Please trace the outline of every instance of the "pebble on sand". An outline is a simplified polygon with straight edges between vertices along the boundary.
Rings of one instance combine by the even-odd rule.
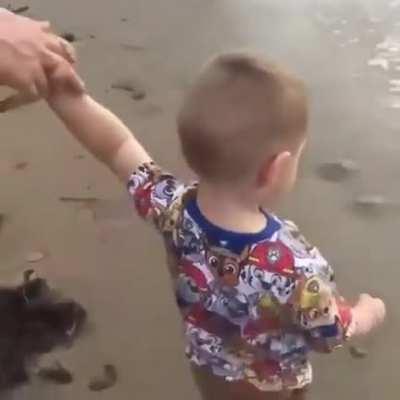
[[[22,14],[28,11],[31,8],[27,5],[26,5],[15,8],[11,8],[9,5],[8,9],[14,13],[17,14]]]
[[[45,256],[46,255],[42,252],[38,251],[33,251],[31,252],[30,252],[26,255],[25,260],[30,263],[35,263],[41,261]]]
[[[74,43],[77,39],[76,35],[74,33],[70,32],[66,32],[62,34],[61,33],[61,37],[67,41],[71,43]]]
[[[106,364],[103,368],[103,376],[98,376],[91,379],[89,383],[89,389],[92,391],[100,391],[108,389],[112,387],[116,384],[118,377],[117,371],[115,366],[111,364]]]
[[[360,170],[356,162],[350,159],[344,159],[332,162],[327,162],[323,164],[318,167],[318,173],[322,179],[329,181],[338,182],[342,181],[348,178],[356,172]]]

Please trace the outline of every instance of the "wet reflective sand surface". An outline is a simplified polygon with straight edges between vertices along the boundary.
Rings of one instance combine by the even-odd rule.
[[[202,63],[215,52],[239,48],[255,49],[287,65],[304,77],[310,88],[313,106],[310,140],[297,189],[280,211],[300,225],[311,241],[319,245],[336,269],[338,282],[346,296],[353,298],[362,290],[383,296],[388,306],[388,321],[380,333],[359,344],[368,351],[367,357],[352,357],[347,349],[315,359],[315,384],[309,399],[396,399],[399,387],[397,365],[400,360],[398,337],[400,318],[396,305],[400,268],[397,231],[400,219],[400,2],[387,0],[300,0],[284,1],[262,0],[116,0],[112,2],[30,0],[28,15],[51,20],[61,32],[74,33],[81,60],[80,68],[89,88],[97,98],[123,118],[161,164],[184,177],[190,176],[179,154],[174,128],[174,116],[183,92]],[[88,389],[89,380],[102,372],[103,364],[114,364],[118,370],[117,384],[100,396],[108,399],[198,399],[184,361],[177,314],[171,293],[161,243],[153,231],[132,215],[122,186],[66,135],[60,125],[42,104],[1,116],[0,177],[2,188],[0,196],[0,279],[12,282],[26,266],[28,256],[36,255],[35,268],[57,286],[87,306],[91,322],[89,332],[71,349],[56,354],[74,373],[72,385],[53,386],[34,379],[31,385],[5,395],[4,399],[91,399],[99,396]]]

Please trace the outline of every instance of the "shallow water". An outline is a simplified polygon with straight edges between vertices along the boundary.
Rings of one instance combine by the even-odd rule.
[[[400,79],[400,49],[399,2],[387,0],[286,0],[172,0],[163,2],[154,0],[69,1],[29,0],[31,16],[52,20],[61,32],[72,31],[78,38],[77,46],[81,57],[80,69],[92,93],[123,118],[161,164],[185,177],[189,174],[179,154],[174,129],[174,116],[183,92],[203,61],[216,52],[243,47],[256,49],[287,65],[304,77],[310,88],[313,105],[311,136],[298,187],[294,194],[282,208],[282,212],[297,221],[312,242],[317,243],[336,268],[338,281],[345,295],[354,298],[361,291],[369,291],[385,297],[389,311],[388,321],[382,330],[364,343],[370,353],[366,359],[352,359],[345,349],[332,356],[316,357],[314,387],[310,399],[395,399],[398,392],[396,365],[400,358],[397,336],[400,318],[396,303],[399,258],[397,252],[397,231],[400,221],[399,151],[400,95],[390,90],[395,84],[391,80]],[[88,392],[89,378],[99,373],[103,364],[114,363],[120,372],[118,384],[102,396],[108,399],[126,399],[197,398],[183,358],[177,312],[174,306],[160,242],[153,231],[131,216],[123,190],[108,172],[89,157],[66,135],[60,125],[42,104],[1,117],[0,177],[3,189],[0,196],[0,213],[6,216],[0,228],[1,279],[13,280],[24,267],[26,254],[39,250],[47,256],[37,264],[39,270],[66,292],[86,305],[93,321],[90,331],[73,349],[62,353],[63,362],[75,372],[75,382],[67,387],[45,385],[35,380],[32,385],[5,395],[5,399],[89,399],[99,395]],[[321,164],[344,159],[353,160],[358,171],[334,182],[322,179],[318,171]],[[127,92],[111,89],[112,84],[122,79],[131,79],[146,95],[145,99],[135,102]],[[357,212],[352,203],[361,196],[383,199],[378,205],[378,212]],[[97,198],[97,202],[64,202],[61,197]]]

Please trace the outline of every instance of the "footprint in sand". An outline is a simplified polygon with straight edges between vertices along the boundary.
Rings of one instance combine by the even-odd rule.
[[[366,194],[368,195],[363,195],[356,198],[353,203],[353,209],[359,214],[363,216],[373,217],[385,215],[394,213],[400,211],[400,203],[396,202],[378,194]]]
[[[143,87],[138,82],[133,80],[134,79],[121,79],[116,81],[111,85],[111,89],[124,91],[131,94],[131,97],[135,100],[139,101],[145,99],[146,97],[146,93]]]
[[[359,171],[359,168],[356,162],[350,159],[337,160],[339,161],[328,162],[324,163],[318,167],[317,172],[320,177],[325,180],[335,182],[340,182],[345,180],[349,178]]]
[[[103,375],[92,378],[88,386],[91,391],[102,391],[108,389],[112,387],[116,384],[118,376],[117,375],[117,371],[115,366],[111,364],[106,364],[103,368]]]

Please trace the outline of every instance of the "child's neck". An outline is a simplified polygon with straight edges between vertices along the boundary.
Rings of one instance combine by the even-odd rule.
[[[198,187],[197,198],[198,206],[205,217],[214,224],[224,229],[236,232],[251,233],[256,233],[265,228],[267,223],[265,214],[260,211],[260,205],[249,197],[247,193],[235,189],[229,190],[224,187],[222,188],[217,185],[210,184],[206,182],[200,182]]]

